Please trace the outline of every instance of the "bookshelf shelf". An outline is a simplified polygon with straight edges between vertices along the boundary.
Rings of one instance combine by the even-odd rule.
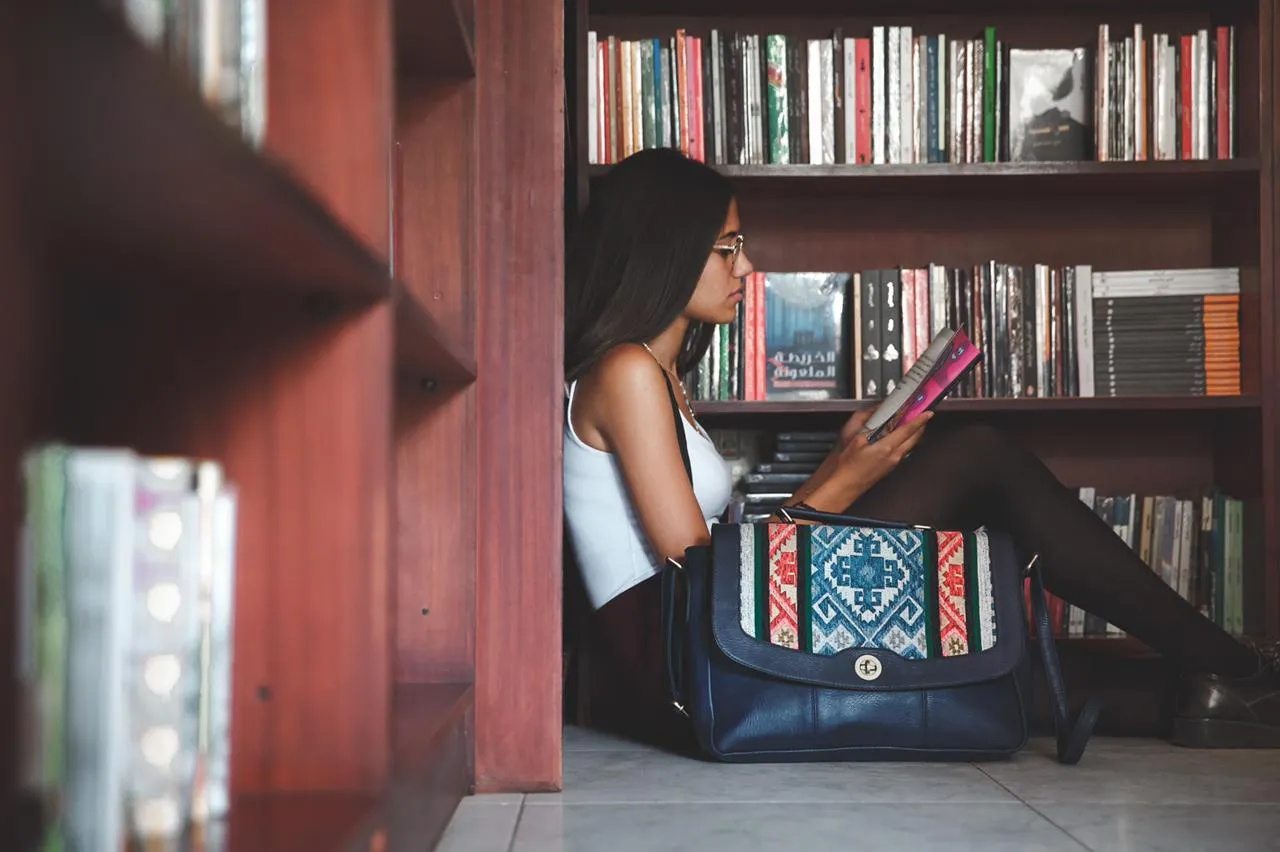
[[[474,15],[471,5],[465,0],[398,0],[394,4],[395,24],[396,73],[401,79],[429,77],[465,79],[475,76]]]
[[[473,356],[463,350],[457,341],[433,319],[415,295],[403,284],[397,283],[395,289],[395,353],[397,373],[422,381],[434,382],[436,386],[463,386],[475,380],[476,364]]]
[[[939,412],[1006,414],[1031,414],[1066,412],[1082,413],[1203,411],[1212,412],[1259,409],[1261,398],[1253,395],[1203,397],[1113,397],[1022,399],[946,399],[939,407]],[[700,401],[694,403],[695,413],[701,418],[719,423],[731,423],[737,419],[772,419],[783,420],[819,415],[840,415],[875,406],[879,402],[846,399],[817,401]]]
[[[1206,0],[974,0],[959,7],[951,0],[870,0],[857,4],[855,13],[860,17],[879,16],[900,20],[913,16],[932,15],[974,19],[998,15],[1050,15],[1063,18],[1078,16],[1151,15],[1203,12],[1210,7]],[[764,17],[798,19],[810,16],[850,15],[852,6],[844,0],[801,0],[788,4],[782,12],[774,0],[738,0],[729,4],[722,0],[592,0],[591,9],[592,16],[631,15],[649,17]],[[1231,12],[1257,5],[1237,0],[1212,4],[1213,8]]]
[[[126,283],[131,287],[172,287],[177,279],[188,289],[294,292],[365,304],[390,294],[386,265],[276,158],[253,150],[236,132],[226,126],[154,56],[138,47],[123,26],[112,20],[64,27],[63,35],[51,41],[43,59],[61,70],[41,79],[40,98],[59,105],[46,156],[59,167],[43,174],[52,242],[70,248],[55,255],[65,274]],[[78,143],[93,138],[92,147]]]
[[[758,195],[788,189],[806,193],[835,194],[881,190],[894,193],[1003,192],[1020,196],[1040,196],[1046,193],[1096,196],[1144,194],[1195,195],[1256,187],[1259,165],[1255,157],[1220,160],[1079,162],[863,165],[722,165],[715,168],[743,189]],[[593,180],[608,174],[608,165],[591,165],[587,172]]]

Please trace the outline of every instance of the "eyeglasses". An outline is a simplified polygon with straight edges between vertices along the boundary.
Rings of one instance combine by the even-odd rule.
[[[712,250],[731,260],[732,265],[736,265],[737,260],[742,250],[745,238],[743,234],[737,233],[728,239],[728,244],[719,243],[713,246]]]

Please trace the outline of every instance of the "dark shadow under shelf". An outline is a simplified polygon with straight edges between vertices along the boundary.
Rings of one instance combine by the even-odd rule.
[[[867,165],[797,165],[715,166],[717,170],[731,179],[738,191],[755,195],[781,196],[788,195],[970,195],[976,192],[1004,197],[1057,195],[1110,197],[1143,194],[1155,196],[1214,194],[1252,188],[1256,193],[1259,165],[1253,157],[1226,160],[1152,161]],[[588,170],[593,179],[607,174],[609,167],[592,165]]]
[[[395,0],[395,30],[396,72],[401,79],[431,77],[457,79],[472,78],[475,73],[474,38],[474,17],[469,0]]]
[[[947,399],[940,404],[939,412],[994,414],[1005,415],[1062,413],[1155,412],[1211,412],[1244,411],[1260,408],[1260,398],[1253,395],[1242,396],[1176,397],[1167,396],[1018,399]],[[835,417],[877,405],[876,401],[842,399],[815,401],[700,401],[693,403],[697,416],[709,425],[730,426],[745,422],[782,423],[810,416]]]
[[[473,356],[465,351],[455,337],[440,326],[411,291],[398,281],[395,287],[395,358],[397,373],[404,379],[434,383],[432,390],[469,384],[476,379],[476,364]]]

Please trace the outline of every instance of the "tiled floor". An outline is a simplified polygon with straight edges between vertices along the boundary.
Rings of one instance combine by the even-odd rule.
[[[1280,851],[1280,751],[1216,752],[1184,750],[1155,741],[1094,739],[1080,766],[1063,768],[1048,757],[1052,743],[1038,740],[1012,762],[989,764],[867,764],[723,766],[672,757],[592,732],[566,730],[564,793],[549,795],[475,797],[465,801],[437,850],[445,852],[719,852],[848,850],[922,852],[926,850],[1170,850],[1174,852]]]

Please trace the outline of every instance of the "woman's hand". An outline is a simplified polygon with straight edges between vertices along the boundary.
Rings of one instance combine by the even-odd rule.
[[[927,424],[933,417],[933,412],[929,412],[905,425],[894,430],[873,443],[869,443],[867,435],[860,432],[870,415],[870,411],[862,411],[854,414],[841,430],[835,467],[831,475],[832,485],[837,485],[841,491],[840,498],[848,504],[859,498],[891,471],[912,451],[922,438]]]

